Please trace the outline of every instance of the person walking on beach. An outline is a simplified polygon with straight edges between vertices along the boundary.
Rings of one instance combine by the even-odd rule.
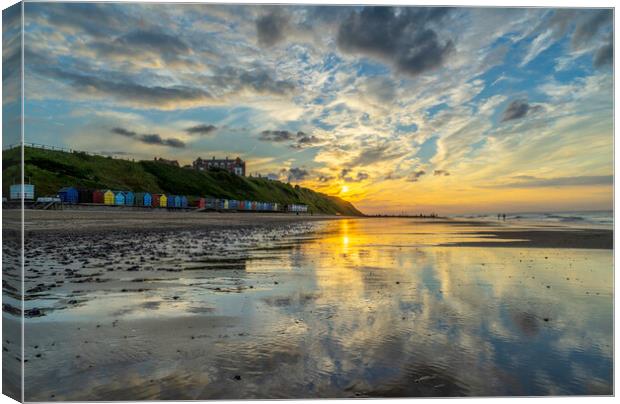
[[[501,215],[503,216],[503,221],[507,220],[506,219],[506,214]]]

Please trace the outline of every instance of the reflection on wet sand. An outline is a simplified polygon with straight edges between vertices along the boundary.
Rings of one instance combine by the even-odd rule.
[[[178,232],[160,244],[149,243],[152,234],[129,234],[108,238],[108,244],[122,246],[129,238],[135,242],[127,249],[110,247],[107,253],[114,269],[96,259],[97,245],[82,235],[82,249],[55,256],[51,239],[36,240],[42,247],[31,260],[31,268],[38,276],[28,288],[41,284],[58,286],[30,295],[29,308],[38,307],[44,315],[26,320],[26,400],[76,400],[434,396],[491,395],[612,394],[612,254],[611,250],[539,249],[438,246],[445,243],[471,240],[468,227],[426,223],[408,219],[378,220],[348,220],[231,230],[220,236],[235,243],[214,242],[212,234],[194,231]],[[73,268],[69,283],[57,284],[60,269]]]

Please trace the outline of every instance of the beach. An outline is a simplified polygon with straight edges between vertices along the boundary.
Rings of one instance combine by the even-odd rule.
[[[25,371],[27,400],[96,400],[280,398],[612,394],[613,232],[609,229],[445,219],[375,218],[182,212],[100,212],[96,211],[26,211],[26,312]],[[14,341],[4,340],[5,358],[16,356]],[[14,317],[5,306],[4,319]]]

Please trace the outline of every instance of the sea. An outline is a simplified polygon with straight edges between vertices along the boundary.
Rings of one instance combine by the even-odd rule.
[[[506,213],[506,221],[510,221],[511,223],[520,222],[524,224],[538,223],[545,224],[554,224],[575,227],[604,228],[612,229],[614,222],[613,210],[604,210],[602,211],[575,211],[553,212],[532,212]],[[490,220],[494,221],[498,220],[498,213],[485,213],[481,214],[455,215],[450,217],[461,219],[473,219],[486,221]]]

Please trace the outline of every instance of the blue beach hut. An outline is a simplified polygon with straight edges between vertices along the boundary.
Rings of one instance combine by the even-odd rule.
[[[152,198],[150,193],[144,193],[143,201],[143,205],[146,206],[151,206],[152,202]]]
[[[125,205],[125,193],[122,191],[115,191],[114,194],[114,204],[117,205]]]
[[[126,191],[125,194],[125,205],[132,206],[134,205],[135,199],[135,195],[134,193],[130,191]]]
[[[174,198],[174,207],[176,208],[180,208],[181,206],[181,196],[177,195],[175,195]]]
[[[175,196],[173,195],[169,195],[167,196],[166,207],[169,208],[174,208],[175,206]]]
[[[181,196],[181,207],[183,208],[187,208],[188,206],[188,200],[186,196]]]
[[[63,187],[58,191],[58,195],[62,202],[64,203],[73,204],[77,204],[78,202],[79,193],[76,187]]]

